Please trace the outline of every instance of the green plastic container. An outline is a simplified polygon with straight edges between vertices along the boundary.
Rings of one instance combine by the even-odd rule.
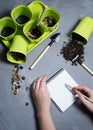
[[[16,24],[14,22],[11,18],[12,17],[4,17],[0,19],[0,38],[6,40],[11,40],[14,36],[17,30]]]
[[[0,38],[4,44],[9,50],[7,54],[7,60],[13,63],[20,64],[22,64],[26,62],[26,56],[28,52],[30,52],[41,43],[48,37],[58,29],[60,17],[59,13],[54,9],[48,7],[42,2],[38,0],[35,0],[27,5],[23,5],[23,4],[17,6],[11,10],[11,20],[12,20],[14,24],[13,23],[13,28],[15,29],[15,33],[14,31],[12,38],[11,36],[9,40],[7,37],[7,41],[5,38]],[[56,21],[56,24],[52,27],[48,28],[42,23],[43,17],[42,18],[42,20],[40,20],[41,16],[42,16],[46,15],[45,14],[51,16],[55,17]],[[37,26],[41,33],[38,37],[33,39],[27,35],[30,30],[31,32],[31,29],[35,29]],[[23,20],[24,17],[23,16],[29,17],[28,18],[28,20]],[[19,56],[23,57],[19,59],[18,59],[15,57],[16,55]],[[46,10],[45,9],[46,6],[48,10],[49,8],[49,11]],[[12,26],[12,24],[9,25],[11,26]],[[19,17],[22,16],[21,18]],[[2,27],[1,25],[1,27],[0,30]],[[45,12],[47,11],[47,13]],[[10,24],[6,24],[8,25]],[[44,15],[43,13],[44,12]],[[54,14],[51,14],[52,13]],[[21,19],[18,19],[19,18]]]
[[[26,37],[24,37],[20,35],[15,35],[12,42],[11,46],[8,52],[7,53],[7,60],[13,63],[20,64],[22,64],[26,62],[26,58],[27,46],[27,42],[25,38]]]
[[[93,19],[87,16],[83,17],[83,18],[79,23],[76,28],[72,31],[71,35],[72,39],[74,39],[78,41],[78,43],[83,44],[83,45],[87,44],[88,41],[93,31]]]
[[[51,8],[47,8],[44,14],[43,18],[42,23],[44,26],[46,30],[50,30],[50,31],[54,30],[59,22],[60,18],[60,15],[55,9]]]
[[[37,21],[30,21],[24,26],[23,31],[25,35],[30,41],[30,42],[35,43],[41,42],[39,41],[42,40],[42,37],[44,33],[45,29],[41,24],[39,26],[35,25],[37,24]],[[30,32],[34,33],[32,32],[36,33],[37,37],[38,38],[34,38],[35,36],[36,35],[32,35],[32,36],[31,38],[30,33]],[[36,30],[37,30],[37,31],[36,32]],[[32,37],[33,37],[33,38],[32,38]]]
[[[32,13],[31,12],[27,6],[25,5],[20,5],[16,6],[16,7],[12,9],[11,14],[11,16],[14,21],[19,28],[21,28],[30,20],[31,20]]]
[[[39,19],[45,7],[45,4],[43,2],[36,0],[32,2],[28,5],[28,7],[32,13],[32,17],[31,20],[34,21],[32,20],[37,21]]]

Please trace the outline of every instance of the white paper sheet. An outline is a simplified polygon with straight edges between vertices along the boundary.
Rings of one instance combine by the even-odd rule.
[[[47,84],[50,94],[52,99],[59,108],[60,110],[64,112],[64,111],[70,107],[75,101],[74,95],[72,93],[65,85],[65,83],[66,83],[73,87],[75,86],[79,86],[78,85],[74,79],[70,76],[66,70],[64,70],[59,74],[51,81]]]

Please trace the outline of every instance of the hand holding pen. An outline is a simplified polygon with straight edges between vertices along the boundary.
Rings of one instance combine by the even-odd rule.
[[[65,82],[65,86],[71,90],[71,92],[73,92],[76,96],[77,97],[78,97],[85,106],[93,113],[93,90],[87,87],[83,86],[81,86],[73,87],[66,83]]]
[[[80,87],[74,87],[73,90],[75,93],[76,95],[77,93],[78,97],[85,106],[92,112],[93,112],[93,90],[87,87],[83,86],[78,86]]]

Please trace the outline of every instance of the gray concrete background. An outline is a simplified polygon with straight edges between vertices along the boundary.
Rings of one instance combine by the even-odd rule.
[[[80,20],[85,16],[89,16],[93,18],[93,0],[41,0],[45,3],[50,7],[57,9],[61,16],[60,24],[58,30],[55,32],[60,32],[61,34],[61,38],[59,43],[55,43],[39,62],[32,71],[28,69],[31,64],[40,53],[50,41],[50,37],[45,40],[37,47],[29,53],[28,52],[27,58],[27,62],[21,66],[25,67],[22,69],[24,70],[20,70],[20,75],[25,75],[26,78],[24,82],[22,83],[21,88],[17,96],[14,95],[12,90],[11,89],[11,77],[13,72],[14,64],[9,63],[6,59],[7,48],[0,42],[0,130],[34,130],[38,129],[37,121],[32,101],[32,98],[30,94],[25,90],[26,86],[30,86],[31,84],[37,77],[42,75],[43,74],[47,74],[49,78],[50,77],[57,71],[62,67],[68,71],[71,75],[77,82],[80,85],[86,85],[91,88],[93,88],[93,77],[79,65],[75,66],[72,66],[70,62],[66,63],[60,52],[63,42],[64,41],[68,41],[71,32],[77,24],[79,20]],[[68,110],[63,113],[59,112],[59,111],[51,101],[51,113],[57,130],[92,130],[93,128],[93,114],[89,113],[83,105],[78,102],[77,102],[71,106]],[[4,16],[9,16],[10,14],[11,9],[18,5],[19,4],[27,4],[31,2],[30,0],[2,0],[4,1],[0,1],[0,19]],[[92,34],[87,45],[85,45],[85,62],[84,62],[89,68],[93,70],[93,58],[92,60],[93,52],[93,34]],[[30,102],[28,106],[24,106],[26,102]]]

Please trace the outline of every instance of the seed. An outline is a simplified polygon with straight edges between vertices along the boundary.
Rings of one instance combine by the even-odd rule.
[[[23,69],[23,66],[20,66],[20,69]]]
[[[25,76],[22,76],[22,80],[25,80]]]
[[[30,87],[26,87],[26,91],[30,91]]]
[[[19,89],[15,89],[14,94],[15,95],[17,95],[19,91]]]
[[[14,68],[18,68],[18,65],[15,65]]]
[[[19,84],[18,89],[22,87],[20,86]]]
[[[12,90],[15,90],[15,86],[13,84],[11,87]]]
[[[16,94],[17,96],[17,92],[18,94],[20,87],[21,89],[20,83],[22,82],[22,78],[24,81],[25,77],[23,75],[21,80],[21,76],[19,74],[19,69],[23,69],[23,67],[21,66],[15,65],[13,69],[13,73],[11,79],[11,86],[12,84],[11,88],[13,91],[15,96]]]
[[[24,104],[27,106],[30,104],[27,102]]]

